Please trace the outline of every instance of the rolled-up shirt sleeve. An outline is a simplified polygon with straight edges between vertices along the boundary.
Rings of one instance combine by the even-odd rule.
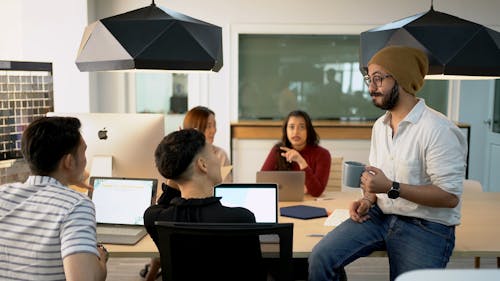
[[[466,167],[467,143],[461,131],[455,127],[446,127],[439,130],[431,137],[429,145],[426,152],[426,172],[429,176],[432,184],[438,186],[444,190],[453,194],[459,195],[462,193],[463,183]]]

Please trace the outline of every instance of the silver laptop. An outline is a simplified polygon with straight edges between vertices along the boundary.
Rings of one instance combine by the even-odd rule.
[[[303,201],[304,197],[305,175],[305,171],[258,171],[256,174],[256,183],[274,183],[278,184],[279,201]]]
[[[278,189],[277,184],[269,183],[224,183],[215,187],[214,196],[217,197],[221,197],[221,204],[228,207],[243,207],[251,211],[254,215],[257,223],[278,223]],[[279,236],[272,234],[267,235],[260,235],[260,243],[279,243]]]
[[[119,244],[126,244],[131,245],[135,244],[147,234],[144,224],[143,217],[144,211],[153,204],[156,196],[157,183],[157,179],[131,178],[101,177],[90,177],[90,184],[95,188],[89,194],[95,204],[97,228],[97,240],[102,243]]]

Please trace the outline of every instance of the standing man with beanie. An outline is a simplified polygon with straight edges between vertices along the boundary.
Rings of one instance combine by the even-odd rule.
[[[360,178],[364,196],[350,205],[350,218],[327,234],[314,248],[309,258],[309,280],[339,280],[345,266],[358,258],[367,256],[376,251],[387,251],[390,268],[390,280],[394,280],[398,275],[411,270],[426,268],[445,268],[454,248],[455,236],[455,228],[460,222],[461,197],[466,164],[467,145],[464,137],[456,125],[440,113],[426,106],[425,101],[415,95],[423,86],[428,67],[427,56],[421,50],[400,46],[389,46],[377,52],[368,63],[368,72],[365,77],[374,105],[387,111],[373,126],[369,159],[370,164]]]

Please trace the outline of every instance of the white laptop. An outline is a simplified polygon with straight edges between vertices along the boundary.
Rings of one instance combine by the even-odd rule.
[[[274,183],[278,184],[279,194],[279,201],[304,201],[305,171],[258,171],[256,174],[256,183]]]
[[[214,197],[221,197],[221,204],[228,207],[243,207],[253,212],[257,223],[278,223],[278,188],[276,184],[270,183],[224,183],[215,187]],[[279,242],[279,236],[271,234],[269,235],[260,235],[260,239],[261,243],[275,243]]]
[[[143,215],[145,210],[153,204],[156,196],[157,184],[157,179],[131,178],[101,177],[90,177],[90,184],[95,188],[89,194],[95,204],[97,228],[97,238],[98,242],[114,244],[125,244],[132,245],[136,243],[148,233],[144,227]]]

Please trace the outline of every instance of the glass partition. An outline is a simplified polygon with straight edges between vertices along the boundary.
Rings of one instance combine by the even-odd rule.
[[[258,34],[239,34],[238,64],[239,68],[238,86],[239,104],[239,120],[251,120],[282,119],[290,110],[299,109],[307,111],[313,119],[338,120],[374,120],[384,113],[373,105],[359,68],[359,35],[300,35]],[[428,80],[418,96],[424,98],[428,104],[437,110],[446,114],[447,105],[448,81]]]
[[[187,74],[179,73],[155,73],[139,72],[135,74],[136,96],[136,112],[141,113],[154,113],[177,114],[181,114],[187,112]]]
[[[161,113],[165,115],[165,133],[167,134],[178,129],[182,124],[183,119],[188,109],[188,73],[182,73],[158,72],[156,73],[146,72],[137,72],[135,75],[136,113]]]

